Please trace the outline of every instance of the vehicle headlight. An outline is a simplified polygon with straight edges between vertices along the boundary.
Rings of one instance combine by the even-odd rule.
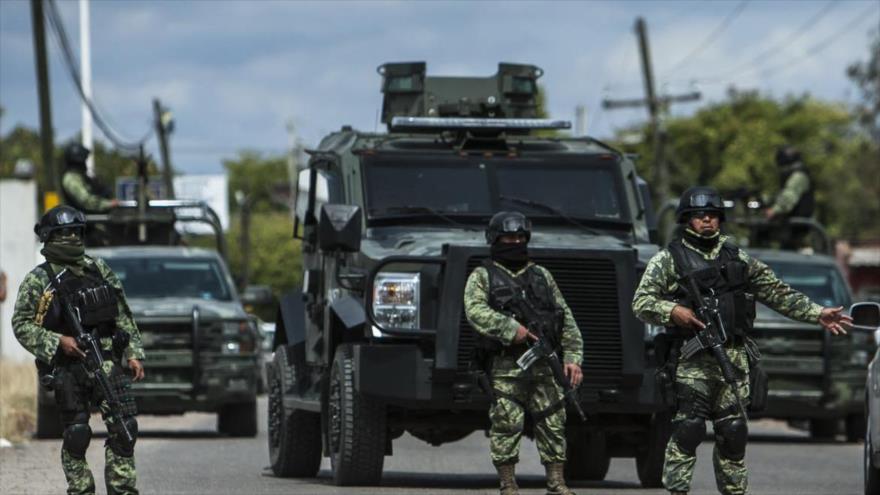
[[[385,328],[419,329],[420,303],[420,273],[398,273],[388,272],[378,274],[375,279],[373,289],[373,315],[376,323]]]
[[[663,326],[646,323],[644,331],[644,340],[647,342],[653,341],[656,336],[661,333],[664,333],[665,329]]]
[[[221,344],[221,354],[246,354],[254,352],[255,348],[256,331],[253,326],[249,321],[223,321],[222,326],[223,341]]]

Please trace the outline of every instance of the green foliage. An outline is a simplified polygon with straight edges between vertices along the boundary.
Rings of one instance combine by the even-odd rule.
[[[880,79],[880,30],[875,30],[869,46],[869,53],[868,60],[854,63],[847,68],[847,75],[860,89],[863,101],[857,108],[860,121],[875,137],[875,139],[880,139],[880,84],[877,83]]]
[[[250,265],[251,275],[249,284],[269,285],[277,296],[301,284],[302,271],[300,241],[292,239],[293,224],[289,212],[263,212],[252,216],[250,233],[252,246]],[[242,255],[238,241],[241,223],[237,215],[234,215],[227,236],[230,266],[233,273],[241,273],[242,263]]]
[[[232,160],[224,160],[223,165],[228,174],[229,194],[232,211],[238,211],[241,206],[236,199],[236,192],[240,191],[244,195],[243,199],[249,201],[252,211],[282,211],[286,209],[287,205],[277,200],[274,192],[280,188],[286,189],[288,181],[288,172],[286,158],[265,156],[257,152],[249,151],[239,152],[239,158]]]
[[[817,219],[828,227],[832,235],[856,239],[880,236],[880,226],[876,221],[880,206],[876,200],[880,195],[880,182],[876,173],[877,144],[854,130],[854,116],[842,105],[819,101],[808,96],[792,97],[779,101],[753,93],[737,93],[732,91],[726,101],[705,106],[691,117],[675,118],[667,121],[667,159],[670,165],[670,185],[672,194],[678,195],[691,185],[706,184],[728,191],[741,188],[760,191],[769,199],[781,188],[774,157],[777,146],[790,143],[802,151],[805,163],[816,181]],[[645,126],[641,131],[649,137],[634,145],[617,142],[619,148],[641,155],[638,166],[641,175],[650,179],[650,169],[654,160],[649,127]]]

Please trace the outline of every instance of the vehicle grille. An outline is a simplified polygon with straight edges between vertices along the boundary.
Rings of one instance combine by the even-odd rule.
[[[552,274],[574,316],[582,335],[584,343],[584,381],[582,386],[588,388],[608,388],[620,385],[622,369],[622,354],[620,328],[620,316],[616,272],[613,261],[605,259],[567,259],[536,257],[532,260],[548,269]],[[462,309],[458,350],[458,370],[467,371],[476,341],[476,333],[467,321]],[[482,258],[474,257],[468,260],[467,268],[468,274],[481,263]]]

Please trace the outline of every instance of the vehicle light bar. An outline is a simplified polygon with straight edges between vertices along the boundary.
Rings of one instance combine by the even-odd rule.
[[[391,122],[391,129],[475,129],[498,130],[528,130],[559,129],[571,129],[571,121],[548,119],[514,118],[509,119],[499,118],[475,118],[453,117],[418,117],[394,116]]]

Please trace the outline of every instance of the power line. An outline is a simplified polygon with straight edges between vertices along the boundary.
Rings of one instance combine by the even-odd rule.
[[[759,66],[767,59],[774,55],[788,46],[809,30],[828,14],[837,4],[837,0],[831,0],[811,17],[788,37],[784,40],[758,54],[750,60],[740,65],[719,77],[727,77],[733,74],[739,74],[744,68]]]
[[[866,19],[873,19],[869,16],[877,7],[873,5],[868,8],[860,12],[841,28],[812,46],[801,57],[789,60],[780,64],[766,68],[759,73],[763,77],[768,77],[788,69],[805,61],[822,52],[841,37],[849,32],[856,26]],[[696,78],[689,80],[693,83],[708,84],[721,84],[731,81],[732,76],[739,76],[761,70],[760,66],[735,73],[726,72],[718,75],[708,77]]]
[[[665,73],[672,73],[687,64],[693,58],[717,40],[717,39],[727,28],[742,12],[748,4],[749,0],[744,0],[737,4],[734,8],[721,22],[701,43],[697,44],[693,50],[687,55],[681,59],[670,69]]]
[[[94,102],[86,96],[76,64],[64,26],[56,4],[54,0],[46,0],[47,5],[46,16],[61,50],[67,71],[74,83],[80,97],[89,110],[96,124],[107,138],[117,147],[129,151],[137,151],[147,142],[153,132],[152,127],[139,141],[130,141],[124,138],[109,125],[98,110]]]

